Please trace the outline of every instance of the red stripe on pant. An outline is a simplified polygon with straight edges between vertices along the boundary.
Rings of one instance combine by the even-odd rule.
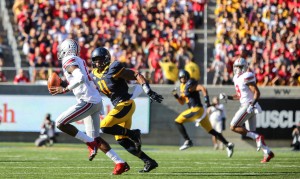
[[[235,125],[236,126],[238,126],[241,121],[244,121],[242,120],[246,117],[247,113],[246,111],[237,122]]]
[[[71,120],[75,117],[78,116],[86,111],[86,109],[91,108],[89,107],[93,104],[90,103],[86,103],[88,104],[81,109],[77,111],[73,114],[65,119],[62,123],[62,124],[66,124],[67,122]]]

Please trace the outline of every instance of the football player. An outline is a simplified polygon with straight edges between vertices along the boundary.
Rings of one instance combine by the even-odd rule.
[[[270,149],[264,142],[264,136],[260,135],[256,132],[256,114],[261,112],[261,108],[257,101],[260,96],[260,92],[256,84],[256,80],[255,75],[248,69],[248,65],[247,61],[243,58],[238,58],[234,63],[233,67],[234,69],[234,75],[233,79],[236,92],[236,94],[231,96],[224,93],[221,93],[219,96],[220,99],[225,100],[240,100],[241,106],[235,114],[230,124],[231,130],[235,132],[253,139],[256,140],[257,146],[257,152],[262,148],[263,149],[264,157],[261,163],[265,163],[270,161],[274,157],[274,153]],[[242,127],[245,122],[246,128]]]
[[[141,145],[140,130],[138,129],[131,130],[132,116],[135,110],[135,104],[131,94],[128,93],[128,89],[127,80],[137,80],[138,83],[142,85],[144,92],[149,96],[151,100],[161,103],[163,99],[162,96],[151,90],[143,75],[137,72],[124,68],[122,64],[117,61],[111,62],[111,56],[109,51],[105,48],[99,47],[92,51],[91,55],[93,68],[92,73],[93,77],[97,84],[100,91],[110,99],[114,107],[101,122],[100,126],[102,131],[103,132],[108,134],[115,135],[115,138],[119,144],[125,148],[131,154],[138,157],[144,162],[145,166],[140,172],[149,172],[158,166],[157,162],[144,153],[141,149]]]
[[[80,49],[76,41],[69,39],[65,39],[58,47],[58,59],[62,61],[64,75],[67,81],[62,84],[62,86],[56,87],[50,87],[49,92],[53,95],[62,94],[72,90],[78,102],[62,113],[56,120],[56,127],[62,131],[86,143],[89,150],[89,159],[91,162],[97,153],[98,148],[102,151],[116,164],[113,173],[114,175],[118,175],[129,170],[130,169],[129,165],[118,156],[106,141],[99,136],[100,129],[99,127],[100,121],[99,117],[103,110],[102,98],[99,94],[91,77],[90,77],[84,60],[79,57],[78,56]],[[80,131],[70,123],[72,123],[83,119],[85,126],[86,134]]]
[[[175,123],[180,133],[185,140],[184,144],[178,149],[184,150],[193,146],[192,141],[188,135],[184,126],[183,123],[188,122],[196,122],[196,126],[200,125],[210,134],[216,137],[220,141],[227,147],[227,151],[228,157],[232,157],[234,149],[234,144],[229,142],[224,138],[222,134],[219,133],[213,129],[209,120],[209,116],[207,115],[206,110],[202,105],[199,92],[201,91],[203,94],[205,102],[207,107],[210,106],[209,98],[207,90],[204,86],[200,85],[197,81],[190,77],[189,73],[184,70],[180,70],[179,74],[180,86],[180,97],[177,93],[177,91],[175,88],[172,92],[174,96],[181,105],[187,102],[188,109],[184,111],[175,119]]]

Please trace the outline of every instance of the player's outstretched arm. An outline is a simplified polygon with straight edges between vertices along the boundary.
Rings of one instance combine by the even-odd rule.
[[[150,88],[150,86],[143,75],[138,72],[136,72],[132,70],[128,69],[124,69],[117,77],[124,78],[122,79],[129,80],[136,80],[142,87],[144,91],[150,98],[151,102],[154,101],[161,103],[164,98],[160,95],[158,94]]]
[[[239,96],[236,94],[232,95],[228,95],[225,93],[220,93],[219,95],[219,99],[221,100],[225,100],[223,101],[227,102],[227,100],[239,100]]]

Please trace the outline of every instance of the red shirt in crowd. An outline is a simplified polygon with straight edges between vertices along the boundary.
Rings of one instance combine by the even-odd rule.
[[[15,77],[13,82],[16,83],[29,83],[30,81],[28,77],[22,75],[19,75],[15,76]]]

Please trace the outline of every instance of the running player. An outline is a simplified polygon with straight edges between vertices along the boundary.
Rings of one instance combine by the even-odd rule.
[[[142,85],[144,91],[150,98],[150,99],[160,103],[162,102],[163,98],[162,96],[151,90],[150,86],[146,81],[143,75],[139,73],[123,67],[120,62],[117,61],[111,62],[111,56],[109,51],[105,48],[99,47],[94,50],[91,55],[92,59],[93,68],[92,74],[93,78],[98,85],[98,89],[110,99],[114,107],[101,122],[101,125],[100,125],[102,132],[109,134],[115,135],[115,138],[121,146],[123,146],[128,152],[137,157],[141,159],[145,163],[144,168],[139,172],[149,172],[158,166],[157,162],[144,153],[141,149],[141,141],[140,136],[141,134],[139,129],[131,130],[132,116],[135,110],[135,103],[133,99],[132,100],[132,95],[128,93],[128,89],[127,80],[137,80],[138,83]]]
[[[129,170],[130,169],[129,165],[118,156],[106,141],[99,136],[100,128],[99,130],[100,118],[99,120],[100,113],[103,113],[103,108],[102,99],[98,92],[92,79],[89,75],[86,66],[85,61],[78,56],[80,49],[76,41],[69,39],[65,39],[58,47],[58,59],[62,61],[64,75],[67,81],[62,84],[62,86],[49,88],[49,92],[53,95],[61,94],[72,91],[76,97],[77,103],[62,113],[56,120],[56,127],[63,132],[72,136],[86,143],[89,150],[89,159],[91,162],[97,153],[98,148],[101,150],[116,164],[113,173],[114,175],[118,175]],[[71,123],[75,122],[83,119],[85,126],[86,134],[80,131],[74,126]]]
[[[224,94],[226,93],[221,93],[219,96],[220,99],[225,100],[229,99],[230,100],[240,100],[241,106],[234,116],[231,122],[230,126],[231,130],[235,132],[253,139],[256,140],[257,146],[257,152],[262,148],[263,149],[264,157],[261,163],[265,163],[270,161],[275,155],[265,143],[264,140],[264,136],[260,135],[256,132],[256,114],[261,112],[261,108],[257,101],[260,96],[260,92],[256,84],[256,79],[254,74],[248,70],[248,63],[244,58],[240,58],[235,61],[233,66],[234,68],[234,75],[233,79],[236,92],[236,94],[231,96]],[[246,128],[242,127],[245,122]]]
[[[223,136],[223,135],[214,130],[211,125],[209,118],[201,102],[200,96],[199,92],[202,92],[207,106],[210,106],[209,98],[208,93],[205,87],[197,83],[197,81],[190,77],[188,72],[182,69],[179,73],[180,87],[180,91],[181,95],[179,96],[175,90],[173,90],[173,95],[182,106],[186,102],[189,108],[184,111],[175,119],[175,123],[180,133],[185,140],[184,144],[178,149],[184,150],[193,146],[192,141],[188,135],[184,126],[183,123],[188,122],[195,122],[200,125],[210,134],[214,136],[219,140],[227,147],[227,151],[228,157],[232,157],[234,149],[234,144],[227,141]]]

